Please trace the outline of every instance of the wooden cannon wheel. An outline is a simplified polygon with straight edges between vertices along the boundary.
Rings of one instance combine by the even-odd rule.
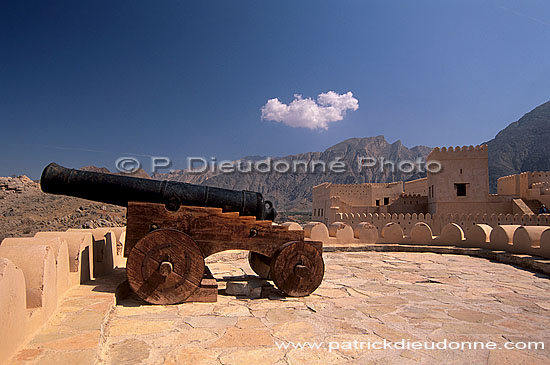
[[[263,279],[267,279],[267,280],[271,279],[270,270],[271,258],[261,254],[251,251],[250,250],[248,257],[248,261],[251,268],[255,273]]]
[[[204,273],[205,266],[202,254],[195,241],[183,232],[171,229],[160,229],[149,233],[137,242],[129,254],[127,265],[127,274],[129,285],[140,298],[152,304],[174,304],[183,302],[199,287]]]
[[[317,289],[321,283],[324,275],[324,263],[321,252],[311,244],[303,241],[287,242],[279,248],[271,260],[271,277],[276,286],[287,295],[297,297],[307,296]]]

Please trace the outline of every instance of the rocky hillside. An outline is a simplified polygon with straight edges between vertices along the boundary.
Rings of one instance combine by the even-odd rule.
[[[118,175],[135,177],[140,178],[145,178],[149,179],[152,177],[142,168],[140,168],[135,171],[131,173],[125,173],[119,172],[115,173],[104,167],[89,166],[85,166],[85,167],[80,168],[80,170],[87,171],[102,173]]]
[[[71,228],[88,228],[122,226],[126,224],[126,209],[121,207],[88,201],[83,199],[47,194],[43,193],[40,189],[39,184],[24,176],[17,177],[0,177],[0,242],[7,237],[33,236],[37,231],[61,231]]]
[[[311,201],[312,187],[326,181],[338,183],[387,182],[412,179],[426,176],[422,173],[416,172],[407,174],[388,168],[381,170],[379,165],[374,168],[358,168],[358,158],[363,157],[371,157],[382,158],[388,161],[398,161],[409,160],[414,161],[418,158],[425,159],[431,148],[422,145],[408,149],[399,140],[391,144],[387,142],[383,136],[348,139],[329,148],[323,152],[311,152],[272,159],[273,166],[282,159],[292,166],[295,161],[303,161],[310,167],[316,161],[322,161],[327,164],[338,159],[345,164],[347,170],[343,173],[336,173],[326,169],[325,173],[318,168],[315,173],[307,172],[302,168],[295,172],[282,173],[274,171],[264,173],[260,172],[244,173],[240,172],[224,173],[219,172],[198,174],[185,170],[178,170],[165,174],[156,174],[154,178],[180,181],[239,190],[245,189],[260,192],[268,199],[272,200],[279,211],[309,211],[311,207]],[[263,159],[257,156],[243,158],[240,163],[254,162]]]
[[[550,170],[550,101],[537,107],[525,115],[517,121],[512,123],[497,134],[495,138],[488,142],[489,148],[489,177],[492,192],[496,192],[496,184],[498,177],[509,175],[525,171],[546,171]]]

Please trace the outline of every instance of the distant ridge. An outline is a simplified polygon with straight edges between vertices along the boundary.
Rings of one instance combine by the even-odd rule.
[[[141,168],[132,173],[120,173],[122,172],[114,173],[112,172],[108,169],[104,167],[88,166],[86,166],[79,169],[83,171],[88,171],[102,173],[118,175],[135,177],[151,179],[151,177],[146,171]]]
[[[110,174],[111,172],[107,168],[103,167],[89,166],[84,166],[86,167],[81,167],[80,170],[85,171],[96,172],[101,173],[105,173]]]
[[[342,174],[328,173],[307,173],[303,172],[282,174],[274,172],[270,173],[210,173],[198,174],[185,170],[177,170],[164,174],[155,174],[152,178],[173,180],[232,189],[258,191],[275,203],[277,209],[284,211],[309,211],[311,207],[311,201],[312,187],[326,181],[340,183],[388,182],[413,179],[426,176],[423,174],[405,174],[400,172],[382,171],[365,168],[360,172],[356,169],[358,157],[373,157],[396,161],[409,160],[413,161],[420,157],[425,159],[432,148],[424,146],[418,146],[408,149],[399,140],[391,144],[387,142],[384,136],[353,138],[341,142],[327,149],[323,152],[310,152],[282,157],[272,157],[273,162],[282,159],[290,163],[297,160],[309,162],[314,161],[323,161],[327,164],[338,157],[351,169]],[[241,158],[241,161],[257,161],[265,159],[263,155]]]
[[[499,177],[526,171],[550,171],[550,100],[529,112],[517,121],[510,124],[498,133],[495,138],[487,142],[489,149],[489,176],[491,191],[496,193],[496,184]]]
[[[268,199],[273,200],[278,209],[284,211],[309,211],[311,207],[311,199],[312,187],[326,181],[336,183],[350,184],[355,183],[405,181],[426,176],[422,173],[408,174],[368,169],[364,169],[360,172],[352,168],[343,174],[323,173],[232,173],[224,174],[217,172],[194,173],[188,170],[174,170],[169,173],[156,173],[152,178],[179,181],[233,189],[259,191]],[[499,177],[526,171],[537,171],[550,170],[550,101],[537,107],[499,132],[495,138],[487,142],[489,149],[489,179],[492,192],[496,192],[496,182]],[[282,159],[290,162],[300,160],[306,161],[319,160],[327,163],[338,157],[348,166],[355,166],[358,157],[370,156],[395,161],[425,159],[433,148],[425,146],[405,147],[400,140],[390,144],[381,136],[348,139],[328,148],[322,152],[309,152],[281,157],[272,157],[273,162]],[[267,156],[245,156],[240,161],[258,161],[265,160]],[[142,168],[130,176],[151,178]],[[81,169],[109,173],[108,169],[88,166]]]

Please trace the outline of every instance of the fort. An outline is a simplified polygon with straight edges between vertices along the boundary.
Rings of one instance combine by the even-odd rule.
[[[120,363],[137,361],[178,363],[189,359],[230,364],[256,358],[290,359],[285,363],[320,363],[372,359],[373,354],[310,352],[275,348],[277,339],[293,340],[339,339],[346,330],[355,335],[395,341],[402,338],[430,338],[435,333],[451,338],[475,334],[477,340],[490,338],[488,334],[503,333],[528,338],[534,333],[545,338],[549,331],[542,325],[548,321],[547,277],[550,273],[550,214],[537,214],[540,205],[550,203],[550,172],[526,172],[498,179],[498,194],[489,194],[486,146],[436,149],[428,157],[441,162],[443,171],[414,181],[347,185],[326,183],[314,187],[312,221],[304,226],[292,222],[282,223],[286,231],[297,231],[308,241],[322,241],[326,267],[325,281],[310,297],[285,299],[271,284],[254,276],[241,253],[231,251],[213,256],[208,262],[214,274],[222,275],[218,305],[211,303],[192,303],[153,307],[125,296],[129,289],[121,285],[125,268],[126,227],[86,229],[36,233],[34,237],[6,238],[0,243],[0,328],[10,335],[0,342],[0,363]],[[533,352],[525,354],[517,352],[489,352],[494,359],[548,362],[548,354]],[[245,281],[261,294],[253,298],[241,295],[230,296],[223,285],[231,280]],[[396,361],[408,360],[409,352],[383,353]],[[526,314],[514,307],[528,306],[529,318],[538,318],[533,324],[525,323]],[[461,354],[433,354],[438,360],[459,359]],[[476,359],[486,359],[488,353],[474,353]],[[434,360],[419,353],[418,361]],[[492,288],[493,280],[498,280],[499,286]]]
[[[549,225],[548,216],[538,215],[540,206],[550,204],[550,172],[527,172],[498,178],[498,194],[489,194],[488,163],[488,148],[484,145],[480,146],[449,147],[435,148],[428,156],[428,160],[441,162],[442,170],[436,173],[428,171],[426,178],[409,181],[380,184],[339,184],[323,183],[313,188],[313,199],[312,220],[330,225],[336,222],[343,222],[353,227],[365,222],[372,223],[380,229],[382,225],[392,222],[398,224],[404,232],[409,233],[411,228],[418,222],[428,223],[437,234],[446,223],[455,223],[466,229],[475,224],[487,224],[493,227],[500,224]]]

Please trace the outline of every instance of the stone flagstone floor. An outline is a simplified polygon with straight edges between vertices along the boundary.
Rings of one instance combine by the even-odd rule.
[[[550,350],[458,350],[400,349],[384,350],[357,348],[361,341],[365,346],[385,340],[395,342],[404,339],[412,341],[494,341],[499,347],[508,342],[546,341],[550,336],[550,282],[549,277],[509,265],[469,256],[426,253],[372,252],[344,253],[325,253],[326,273],[322,285],[313,295],[303,298],[283,298],[267,283],[259,300],[225,295],[223,289],[227,281],[246,280],[252,274],[243,252],[230,252],[211,256],[207,261],[221,288],[217,303],[189,303],[171,306],[151,306],[131,297],[114,306],[114,289],[124,276],[120,274],[72,289],[65,295],[57,312],[48,323],[13,359],[12,364],[226,364],[379,364],[550,364]],[[280,348],[276,345],[306,342],[319,344],[319,349]]]
[[[114,293],[119,283],[125,279],[125,270],[118,270],[113,275],[70,289],[61,299],[56,312],[45,325],[34,336],[11,360],[11,364],[39,364],[43,365],[54,364],[94,364],[97,358],[98,346],[100,342],[102,327],[109,312],[114,309],[116,303]]]
[[[262,299],[251,299],[220,295],[217,303],[190,303],[173,306],[146,306],[133,299],[126,299],[109,316],[98,360],[106,364],[164,363],[169,364],[338,364],[342,363],[405,364],[426,363],[537,364],[550,363],[550,350],[394,350],[342,349],[329,351],[328,344],[345,346],[354,342],[398,341],[402,339],[426,341],[493,341],[500,346],[509,341],[545,341],[550,337],[550,281],[548,277],[508,265],[468,256],[421,253],[325,253],[326,273],[322,286],[311,296],[304,298],[281,298],[273,287],[264,287]],[[209,266],[223,288],[224,281],[252,274],[243,254],[219,254],[208,259]],[[322,342],[321,349],[279,349],[276,344],[287,342]]]

